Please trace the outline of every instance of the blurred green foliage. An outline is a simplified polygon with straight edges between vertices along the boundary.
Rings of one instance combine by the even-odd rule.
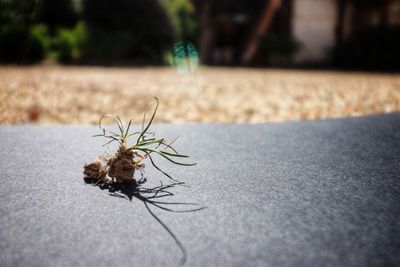
[[[52,50],[57,49],[54,45],[54,40],[56,37],[56,29],[61,26],[70,26],[75,24],[77,17],[75,13],[70,0],[0,0],[0,61],[6,63],[33,63],[38,62],[50,55]]]
[[[35,23],[41,23],[46,25],[51,33],[56,33],[59,27],[74,27],[78,21],[79,17],[79,13],[77,9],[74,5],[72,0],[33,0],[37,3],[38,13]],[[33,1],[29,0],[27,1]]]
[[[30,63],[38,61],[45,55],[44,48],[37,36],[33,35],[29,27],[27,26],[32,17],[34,17],[35,6],[35,2],[28,0],[24,1],[12,0],[0,0],[0,62],[10,63],[17,62]]]
[[[10,63],[27,63],[36,62],[49,58],[64,63],[89,63],[112,64],[135,63],[161,63],[165,54],[177,40],[189,40],[194,43],[197,32],[197,23],[194,7],[189,0],[88,0],[0,0],[0,61]]]
[[[83,7],[83,18],[87,24],[89,33],[88,45],[91,49],[87,51],[86,60],[90,61],[93,60],[97,63],[118,62],[122,63],[135,61],[135,63],[148,62],[154,63],[161,62],[163,52],[170,47],[174,40],[174,29],[163,6],[156,0],[138,0],[134,1],[118,0],[85,0]]]
[[[173,25],[174,25],[176,37],[179,40],[194,42],[196,41],[196,38],[199,32],[198,20],[195,13],[195,8],[192,3],[188,0],[170,0],[166,6],[171,19]]]
[[[0,27],[3,27],[12,24],[28,25],[34,17],[36,12],[40,6],[40,1],[30,0],[0,0]]]
[[[86,50],[87,45],[88,37],[87,29],[85,23],[79,21],[73,29],[65,28],[61,28],[58,30],[55,42],[56,52],[57,50],[57,59],[61,62],[65,63],[78,62],[82,59]]]
[[[39,61],[44,58],[45,54],[45,49],[44,45],[41,40],[37,35],[37,33],[33,33],[29,28],[25,27],[21,24],[16,23],[0,27],[0,61],[4,63],[34,63]]]
[[[53,40],[49,33],[48,27],[46,25],[42,24],[37,24],[31,27],[30,26],[30,30],[32,38],[38,41],[41,45],[45,51],[50,51],[51,47],[52,49]]]

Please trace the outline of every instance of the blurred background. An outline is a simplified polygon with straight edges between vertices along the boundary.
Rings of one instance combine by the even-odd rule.
[[[255,123],[354,116],[400,111],[400,0],[148,0],[0,0],[0,124],[40,123],[94,124],[103,113],[117,114],[126,119],[139,118],[154,95],[161,101],[157,122]]]

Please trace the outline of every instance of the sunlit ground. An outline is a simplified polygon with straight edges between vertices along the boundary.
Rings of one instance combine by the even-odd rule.
[[[42,66],[36,67],[0,67],[0,124],[28,123],[51,124],[57,123],[68,124],[93,124],[97,122],[100,115],[105,113],[118,114],[125,119],[133,117],[139,122],[146,107],[155,95],[161,100],[156,122],[164,122],[258,123],[354,116],[400,111],[400,75],[361,73],[277,70],[232,68],[200,68],[196,73],[183,75],[170,68],[118,68]]]

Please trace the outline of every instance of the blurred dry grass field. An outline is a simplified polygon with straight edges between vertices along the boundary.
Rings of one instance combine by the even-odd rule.
[[[384,74],[308,71],[276,70],[233,68],[201,68],[194,74],[182,75],[168,67],[134,68],[68,67],[56,66],[34,66],[30,67],[0,67],[0,124],[34,123],[45,124],[61,123],[66,124],[95,124],[100,115],[105,113],[118,114],[125,120],[133,116],[139,124],[147,104],[151,102],[153,96],[160,98],[160,108],[155,122],[258,123],[354,116],[400,111],[400,75]]]

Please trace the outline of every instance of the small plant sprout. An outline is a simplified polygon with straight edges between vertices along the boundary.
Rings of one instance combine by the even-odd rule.
[[[84,165],[84,178],[86,182],[91,183],[103,189],[108,189],[111,196],[127,199],[131,201],[135,198],[143,202],[146,208],[153,218],[162,226],[175,242],[182,252],[181,264],[185,264],[187,257],[187,253],[183,244],[173,232],[149,207],[152,206],[168,212],[191,212],[200,211],[206,207],[197,207],[198,203],[182,202],[175,202],[160,200],[175,195],[170,191],[173,187],[184,184],[174,179],[166,172],[159,168],[153,157],[155,155],[172,163],[183,166],[192,166],[197,163],[186,163],[181,161],[188,155],[181,154],[172,146],[177,139],[176,137],[172,142],[168,142],[163,138],[156,137],[156,133],[148,131],[155,117],[159,104],[159,100],[155,97],[156,105],[148,122],[146,124],[146,114],[149,107],[144,114],[141,129],[140,131],[131,131],[132,119],[125,126],[119,116],[109,115],[104,115],[100,118],[98,123],[101,133],[93,136],[96,137],[102,137],[107,139],[106,145],[114,142],[118,143],[118,147],[117,151],[113,156],[99,157],[92,163]],[[147,187],[143,184],[147,181],[143,174],[144,167],[147,160],[159,171],[174,182],[165,185],[161,180],[161,185],[153,187]],[[107,130],[103,125],[104,118],[110,118],[116,122],[118,130],[114,131]],[[141,173],[141,178],[137,182],[134,178],[137,171]],[[184,209],[180,206],[195,206],[194,208]]]
[[[119,116],[109,115],[103,115],[99,120],[98,125],[101,130],[100,134],[94,135],[94,137],[103,137],[109,140],[105,145],[116,142],[120,145],[115,155],[110,158],[100,157],[94,162],[89,164],[85,164],[84,171],[85,179],[97,183],[110,185],[135,182],[134,175],[137,170],[142,174],[138,184],[144,183],[147,179],[143,177],[143,170],[145,166],[145,161],[149,160],[152,165],[159,171],[173,181],[178,182],[166,172],[160,169],[154,160],[153,156],[157,154],[162,158],[174,164],[185,166],[192,166],[197,163],[184,163],[181,160],[189,156],[178,153],[173,147],[173,143],[178,139],[176,138],[171,142],[166,142],[165,138],[157,138],[154,132],[150,132],[149,129],[155,117],[159,104],[159,100],[155,97],[156,105],[150,119],[146,125],[146,115],[147,111],[144,113],[141,130],[139,131],[131,131],[132,119],[125,126]],[[105,118],[110,118],[114,120],[119,128],[116,133],[105,128],[102,123]]]

